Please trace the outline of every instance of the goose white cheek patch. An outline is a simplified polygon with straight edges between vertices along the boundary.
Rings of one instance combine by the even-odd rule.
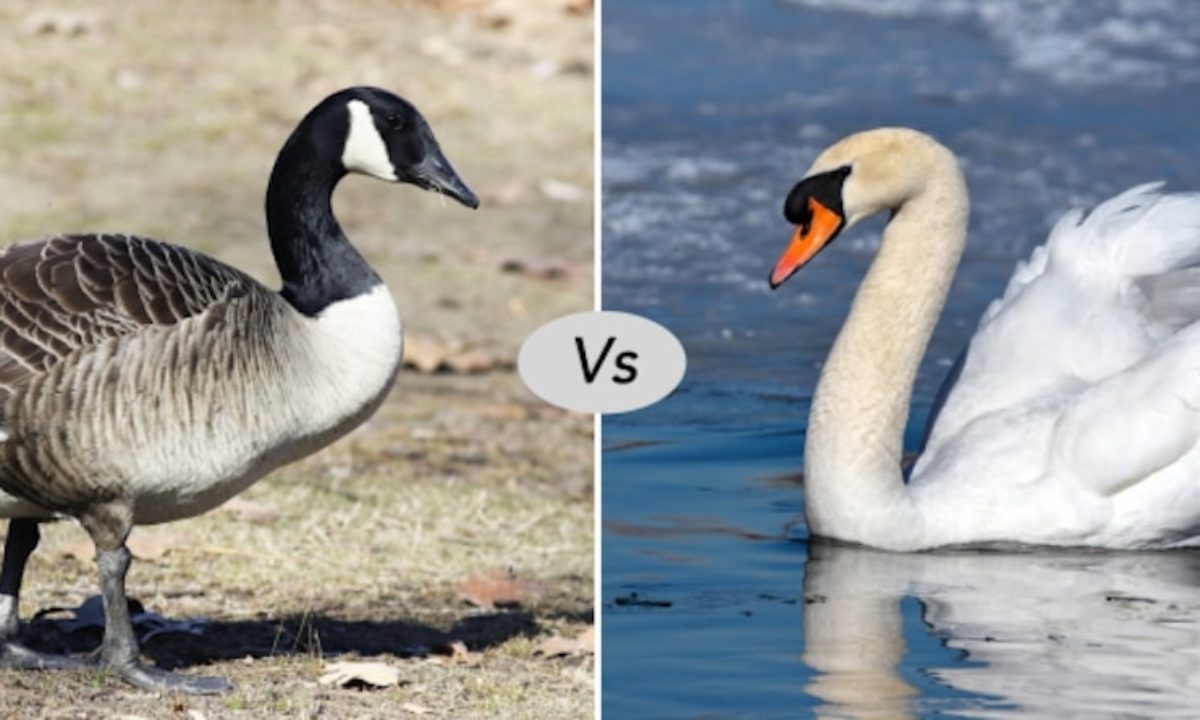
[[[388,154],[386,146],[376,127],[369,107],[361,100],[351,100],[348,104],[350,119],[349,130],[341,159],[344,167],[350,172],[357,172],[388,181],[397,181],[397,176]]]

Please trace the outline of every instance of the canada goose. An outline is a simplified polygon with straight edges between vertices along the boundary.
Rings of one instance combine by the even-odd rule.
[[[265,202],[269,240],[284,286],[276,293],[234,268],[183,247],[126,235],[69,235],[18,244],[0,252],[0,516],[11,518],[0,577],[0,665],[23,667],[70,666],[71,660],[38,655],[17,643],[19,589],[26,560],[38,542],[38,521],[57,516],[76,517],[96,544],[106,622],[99,662],[138,688],[211,694],[231,688],[226,680],[166,672],[141,664],[127,608],[124,580],[132,557],[124,542],[133,526],[195,516],[219,505],[273,469],[316,451],[355,427],[375,411],[391,387],[401,360],[402,336],[396,305],[380,278],[349,242],[331,211],[331,192],[346,173],[358,173],[443,193],[474,209],[479,202],[448,163],[423,116],[409,102],[381,89],[355,86],[330,95],[305,116],[282,147],[271,174]]]
[[[785,217],[799,226],[769,279],[776,288],[846,228],[874,213],[891,212],[880,246],[821,374],[812,404],[805,450],[806,510],[812,533],[899,551],[969,543],[1016,543],[1137,548],[1200,545],[1200,278],[1200,195],[1161,195],[1153,185],[1131,189],[1098,206],[1086,218],[1076,210],[1059,222],[1046,243],[1016,270],[1004,295],[985,312],[907,484],[900,471],[902,436],[916,374],[965,242],[969,201],[964,179],[953,153],[929,137],[913,130],[888,128],[851,135],[822,153],[784,202]]]

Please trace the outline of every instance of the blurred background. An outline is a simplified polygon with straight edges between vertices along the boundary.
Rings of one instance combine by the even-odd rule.
[[[429,120],[447,156],[483,202],[475,213],[433,195],[355,177],[341,184],[333,202],[346,233],[381,273],[399,303],[406,328],[406,369],[383,409],[368,424],[323,453],[274,473],[229,507],[194,520],[137,531],[130,593],[167,617],[205,617],[204,637],[169,632],[146,643],[146,654],[164,666],[212,663],[239,686],[230,699],[171,701],[144,697],[87,676],[0,674],[0,716],[156,716],[194,711],[201,715],[395,717],[404,712],[439,716],[586,717],[593,703],[591,661],[583,645],[567,654],[541,652],[540,642],[576,638],[590,627],[592,600],[592,420],[551,409],[526,392],[513,371],[516,349],[529,331],[554,317],[592,306],[593,18],[589,0],[219,0],[204,3],[11,1],[0,4],[0,243],[64,232],[119,231],[149,236],[202,250],[278,287],[266,237],[262,198],[275,154],[304,112],[328,94],[347,85],[376,84],[410,99]],[[51,527],[27,574],[24,615],[55,607],[73,608],[96,590],[90,548],[79,529],[65,522]],[[404,687],[367,695],[316,686],[326,659],[349,653],[400,663]],[[47,620],[33,629],[48,649],[88,644]]]
[[[705,712],[745,716],[978,714],[1003,708],[1050,712],[1067,704],[1097,714],[1182,711],[1196,702],[1200,690],[1168,678],[1161,655],[1197,628],[1191,605],[1181,612],[1177,634],[1161,631],[1160,616],[1122,627],[1103,598],[1088,589],[1088,604],[1046,604],[1025,617],[1030,637],[1005,636],[1006,608],[1021,608],[1015,584],[986,588],[979,566],[938,563],[941,582],[920,580],[930,568],[830,551],[819,559],[803,524],[802,453],[808,406],[819,370],[878,243],[883,218],[856,226],[781,289],[771,293],[766,278],[792,232],[782,217],[783,199],[821,150],[851,132],[882,125],[910,125],[935,135],[961,158],[972,196],[968,248],[917,382],[908,442],[912,447],[936,391],[987,304],[1001,292],[1009,275],[1069,208],[1090,206],[1136,184],[1165,180],[1168,190],[1200,191],[1200,5],[1186,1],[700,0],[605,0],[602,21],[602,215],[604,307],[648,315],[677,333],[688,351],[688,377],[672,396],[652,409],[604,419],[603,516],[604,707],[615,716],[691,717]],[[994,640],[994,661],[963,639],[961,624],[934,624],[979,609],[948,590],[956,581],[993,605],[969,632]],[[1141,579],[1107,567],[1113,588],[1135,587],[1156,572],[1191,587],[1194,570],[1180,559],[1144,562]],[[1090,587],[1096,579],[1045,559],[1046,587]],[[810,644],[821,608],[847,632],[842,645]],[[826,608],[822,598],[874,592],[879,602]],[[1054,654],[1078,660],[1079,672],[1061,671]],[[1033,572],[1041,561],[1031,556],[1014,564]],[[1073,616],[1093,619],[1087,626],[1063,624]],[[1145,607],[1166,606],[1167,591]]]

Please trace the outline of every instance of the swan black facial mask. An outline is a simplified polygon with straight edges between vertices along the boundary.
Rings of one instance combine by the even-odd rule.
[[[778,261],[770,277],[770,286],[774,290],[809,261],[838,235],[846,224],[842,206],[842,190],[845,179],[851,174],[851,168],[847,166],[806,178],[799,182],[789,194],[784,205],[784,217],[798,226],[787,248]]]

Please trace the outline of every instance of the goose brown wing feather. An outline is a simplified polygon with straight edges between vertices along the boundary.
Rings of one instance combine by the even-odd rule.
[[[172,325],[259,286],[256,281],[236,269],[185,248],[135,236],[121,235],[66,235],[18,244],[0,251],[0,399],[6,398],[74,351],[153,326]]]

